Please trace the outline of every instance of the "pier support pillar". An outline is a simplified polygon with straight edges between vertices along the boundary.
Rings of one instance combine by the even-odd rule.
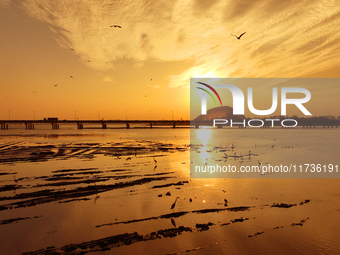
[[[1,129],[8,129],[8,123],[1,123]]]
[[[174,122],[173,124],[173,128],[176,128],[176,124]]]
[[[77,123],[77,129],[83,129],[83,123]]]
[[[52,129],[59,129],[59,123],[51,123],[52,127]]]
[[[102,123],[102,129],[106,129],[107,127],[107,123]]]
[[[126,128],[129,129],[130,128],[130,124],[128,123],[126,123]]]
[[[25,123],[26,129],[34,129],[34,123]]]
[[[150,128],[152,128],[152,123],[150,121]]]

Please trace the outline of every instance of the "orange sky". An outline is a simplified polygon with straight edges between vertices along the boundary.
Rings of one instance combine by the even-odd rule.
[[[171,119],[173,114],[175,119],[189,119],[189,78],[202,76],[217,77],[339,77],[339,43],[340,33],[335,28],[340,26],[340,7],[336,1],[251,1],[181,1],[138,1],[86,0],[70,1],[26,0],[20,1],[0,0],[0,49],[1,85],[0,102],[0,119],[41,119],[45,117],[57,117],[64,119],[93,119],[126,119],[126,113],[129,119]],[[311,100],[315,98],[312,115],[340,115],[339,90],[335,86],[315,90]],[[229,34],[239,34],[246,31],[245,35],[239,40]],[[326,98],[327,103],[321,103],[320,97]],[[123,28],[110,28],[115,24]]]

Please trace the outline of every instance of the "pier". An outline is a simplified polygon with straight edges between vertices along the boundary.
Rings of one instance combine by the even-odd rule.
[[[59,129],[60,126],[66,124],[75,124],[77,127],[77,129],[82,129],[86,128],[86,125],[93,124],[100,124],[102,129],[108,129],[110,124],[124,124],[127,129],[129,129],[131,125],[136,125],[140,124],[146,126],[141,126],[139,127],[151,128],[159,126],[169,126],[175,128],[181,126],[190,126],[190,120],[0,120],[0,125],[1,129],[9,129],[9,124],[24,124],[27,130],[33,130],[36,124],[50,124],[52,129]]]
[[[69,124],[74,124],[79,130],[89,128],[94,128],[92,124],[96,124],[102,129],[116,128],[118,127],[112,124],[120,124],[123,126],[117,128],[125,128],[130,129],[132,125],[134,129],[135,128],[149,128],[149,129],[166,126],[171,128],[186,127],[199,128],[203,126],[213,126],[213,121],[211,120],[204,121],[176,120],[54,120],[49,120],[45,119],[43,120],[0,120],[0,130],[9,130],[9,125],[18,124],[25,125],[26,130],[31,130],[35,129],[35,124],[50,124],[52,129],[59,129],[63,125]],[[338,128],[340,125],[340,120],[316,121],[302,121],[300,119],[297,126],[303,128],[313,128],[317,127],[330,128]],[[257,128],[267,129],[272,128],[272,126],[267,123],[262,126],[258,126]],[[247,125],[234,124],[233,127],[240,128],[247,128]],[[216,124],[216,128],[230,127],[228,125],[224,125]],[[283,127],[278,124],[280,123],[275,123],[274,127],[290,128],[292,127]],[[250,119],[245,119],[246,122]]]

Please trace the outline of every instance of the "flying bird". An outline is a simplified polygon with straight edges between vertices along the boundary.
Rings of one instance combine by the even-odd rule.
[[[113,27],[122,28],[120,25],[112,25],[109,27]]]
[[[154,158],[155,165],[157,162]]]
[[[240,36],[237,36],[233,34],[230,34],[236,37],[238,39],[239,39],[247,32],[242,33]]]
[[[70,78],[73,78],[73,76],[70,76]]]
[[[33,93],[38,93],[34,91],[33,91]]]
[[[75,51],[72,47],[70,50]]]
[[[58,86],[58,84],[55,84],[54,87]]]

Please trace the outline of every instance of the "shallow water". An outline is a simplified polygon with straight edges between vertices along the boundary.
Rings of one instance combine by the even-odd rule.
[[[77,130],[73,129],[55,130],[9,130],[0,131],[0,185],[3,189],[0,193],[0,254],[15,254],[43,250],[34,254],[48,254],[49,250],[74,254],[78,251],[89,252],[93,254],[180,254],[184,253],[205,254],[245,254],[254,253],[273,254],[336,254],[340,253],[339,232],[340,201],[339,178],[277,178],[275,174],[254,176],[258,178],[190,178],[190,151],[204,161],[209,156],[209,162],[219,162],[225,153],[247,154],[249,150],[258,156],[247,157],[242,164],[253,164],[259,161],[276,164],[293,160],[339,164],[337,153],[339,149],[339,129],[290,129],[250,130],[246,129],[210,130],[210,135],[197,135],[200,139],[190,141],[190,129],[157,129]],[[240,158],[229,158],[228,163],[240,165]],[[226,151],[213,151],[213,146],[224,146]],[[175,207],[170,209],[178,196]]]

